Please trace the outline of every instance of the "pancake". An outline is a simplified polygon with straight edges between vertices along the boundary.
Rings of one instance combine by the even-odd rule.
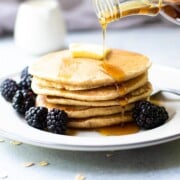
[[[57,83],[49,82],[51,81],[46,81],[41,79],[33,78],[33,87],[35,86],[39,86],[39,88],[43,88],[53,92],[57,95],[59,92],[59,96],[62,96],[62,94],[67,93],[65,94],[71,93],[73,97],[75,95],[85,97],[82,99],[86,99],[89,98],[89,100],[105,100],[114,99],[120,97],[121,97],[138,88],[139,88],[144,85],[148,81],[148,77],[147,73],[145,73],[135,78],[125,82],[111,86],[108,86],[104,87],[81,91],[69,91],[61,89],[59,85]],[[37,87],[33,88],[36,90]]]
[[[122,123],[130,122],[133,121],[131,113],[125,113],[123,114],[117,114],[105,116],[96,117],[80,119],[81,120],[71,119],[68,123],[68,127],[82,129],[80,128],[85,129],[96,128],[109,126],[116,125]]]
[[[63,109],[68,113],[69,119],[68,123],[68,127],[75,128],[84,128],[82,129],[95,128],[109,126],[115,125],[121,123],[128,122],[132,121],[132,116],[129,110],[133,110],[131,109],[135,106],[132,104],[127,106],[123,108],[119,106],[116,106],[112,108],[110,107],[109,106],[106,110],[102,108],[95,108],[79,107],[75,107],[61,106],[49,104],[46,102],[45,101],[43,96],[39,95],[37,98],[36,105],[39,106],[44,106],[50,109],[53,108],[60,108],[61,110]],[[113,112],[118,112],[115,109],[120,109],[118,110],[122,113],[117,113],[111,114],[113,111],[114,109],[115,111]],[[100,115],[101,113],[101,117]]]
[[[127,111],[131,111],[133,109],[134,105],[135,104],[130,104],[124,107],[120,106],[121,105],[115,106],[100,107],[96,107],[78,106],[71,106],[63,105],[51,104],[46,101],[44,96],[40,95],[38,95],[38,97],[36,99],[36,106],[41,106],[46,107],[49,109],[55,108],[58,109],[66,111],[70,119],[71,118],[84,118],[98,116],[102,116],[114,114],[121,113],[123,113]]]
[[[111,86],[99,88],[98,89],[79,91],[67,91],[67,90],[51,88],[43,87],[35,83],[35,81],[32,82],[32,88],[35,93],[49,96],[53,96],[66,98],[79,100],[84,101],[101,101],[110,100],[125,96],[129,91],[130,93],[137,90],[137,87],[139,90],[139,86],[141,88],[147,84],[146,78],[143,80],[131,85],[131,83],[128,83],[132,86],[120,85],[122,86]]]
[[[70,98],[74,97],[75,99],[84,100],[94,101],[107,100],[115,99],[116,98],[121,97],[138,88],[139,88],[147,83],[148,79],[147,77],[147,73],[146,73],[142,75],[141,75],[136,78],[120,84],[121,85],[117,85],[104,87],[94,89],[79,91],[68,91],[63,89],[59,89],[51,87],[43,86],[39,84],[36,79],[33,79],[32,88],[37,94],[41,94],[41,93],[45,95],[53,95],[61,97]]]
[[[152,93],[152,89],[150,84],[145,86],[143,90],[141,89],[140,89],[135,93],[136,92],[126,95],[125,97],[116,99],[115,100],[101,101],[83,101],[71,99],[64,98],[52,96],[47,96],[45,97],[47,102],[54,104],[72,105],[77,106],[90,106],[95,107],[110,106],[114,106],[123,105],[121,106],[128,104],[133,103],[142,99],[147,99],[150,95]],[[139,91],[139,95],[138,93]]]
[[[147,98],[152,92],[152,87],[150,83],[149,82],[145,84],[145,85],[138,89],[133,91],[125,96],[121,97],[122,98],[117,98],[113,100],[99,101],[89,101],[89,100],[88,96],[87,99],[79,100],[77,96],[74,95],[66,98],[55,96],[54,92],[50,91],[48,91],[48,92],[42,89],[38,89],[38,93],[36,89],[35,92],[42,95],[53,94],[46,97],[47,102],[54,104],[74,105],[81,106],[96,106],[94,107],[103,106],[108,106],[129,104],[137,101],[143,99]],[[35,89],[33,86],[33,90]],[[70,99],[73,98],[75,99]]]
[[[83,101],[71,99],[64,98],[53,96],[47,96],[45,97],[47,102],[54,104],[72,105],[77,106],[84,106],[99,107],[114,106],[119,105],[119,101],[110,100],[106,101]]]
[[[146,72],[151,64],[149,60],[146,56],[140,54],[122,50],[112,49],[112,50],[107,57],[105,61],[101,61],[92,59],[84,58],[75,58],[75,59],[71,57],[71,53],[67,50],[49,54],[41,58],[32,65],[29,69],[30,74],[36,77],[41,78],[45,80],[52,81],[62,85],[62,88],[66,89],[67,87],[64,85],[68,85],[71,87],[76,87],[76,90],[81,89],[88,89],[111,85],[115,83],[120,83],[134,78]],[[117,76],[112,75],[113,71]]]

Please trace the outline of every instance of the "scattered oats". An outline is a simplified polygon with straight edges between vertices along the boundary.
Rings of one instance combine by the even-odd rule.
[[[79,175],[76,175],[75,180],[85,180],[87,178],[83,175],[81,174],[77,174]]]
[[[12,140],[14,141],[10,141],[10,144],[15,145],[21,145],[22,143],[23,142],[16,141]]]
[[[8,178],[8,175],[6,171],[2,169],[0,169],[0,179],[4,179]]]
[[[49,165],[49,163],[45,161],[42,161],[38,163],[40,167],[41,166],[45,166]]]
[[[106,154],[107,159],[108,158],[113,156],[113,154],[111,153],[107,153],[109,154]]]
[[[0,143],[5,142],[5,140],[4,139],[0,139]]]
[[[26,167],[30,167],[36,164],[32,162],[26,162],[22,164],[24,165],[22,166]]]

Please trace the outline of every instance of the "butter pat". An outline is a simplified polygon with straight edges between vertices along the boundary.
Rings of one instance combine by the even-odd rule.
[[[73,43],[69,45],[69,49],[71,53],[73,58],[89,58],[93,59],[102,60],[104,57],[103,50],[103,46],[95,44],[78,43]],[[107,48],[106,48],[105,49],[105,57],[111,50]]]

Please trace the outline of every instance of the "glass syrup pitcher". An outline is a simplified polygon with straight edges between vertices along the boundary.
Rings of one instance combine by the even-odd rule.
[[[145,15],[154,16],[158,14],[159,13],[172,22],[178,25],[180,25],[180,0],[93,0],[97,16],[102,27],[104,27],[104,28],[110,23],[124,17],[134,15]]]

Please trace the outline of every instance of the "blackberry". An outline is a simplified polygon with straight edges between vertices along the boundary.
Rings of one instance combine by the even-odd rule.
[[[52,110],[48,112],[47,117],[47,127],[48,131],[53,133],[60,134],[65,134],[65,133],[67,126],[68,116],[66,112],[62,110],[56,109],[52,109]]]
[[[12,103],[13,108],[20,114],[23,115],[25,115],[25,113],[28,109],[29,111],[29,108],[34,106],[35,104],[35,97],[33,92],[29,90],[20,90],[16,91],[16,92],[13,98]]]
[[[21,72],[21,77],[20,75],[21,79],[22,79],[28,75],[29,75],[28,71],[29,67],[28,66],[24,68]]]
[[[7,101],[12,102],[12,99],[18,89],[18,85],[17,85],[16,81],[15,81],[11,79],[7,79],[3,81],[0,87],[1,94]]]
[[[20,84],[18,84],[20,89],[30,89],[31,90],[32,77],[33,76],[29,74],[25,76],[24,76],[19,83]]]
[[[31,90],[32,75],[30,75],[28,71],[29,67],[28,66],[26,67],[22,70],[21,74],[20,78],[21,76],[21,79],[19,83],[20,84],[18,84],[20,89],[30,89]]]
[[[135,107],[133,111],[133,117],[138,126],[144,129],[151,129],[159,126],[163,124],[169,117],[167,112],[165,108],[160,106],[158,106],[147,101],[140,101],[135,104]]]
[[[25,115],[25,119],[29,125],[35,128],[42,130],[46,128],[45,123],[46,125],[45,121],[46,123],[46,118],[48,111],[48,109],[44,107],[32,107],[27,111],[26,111]]]

